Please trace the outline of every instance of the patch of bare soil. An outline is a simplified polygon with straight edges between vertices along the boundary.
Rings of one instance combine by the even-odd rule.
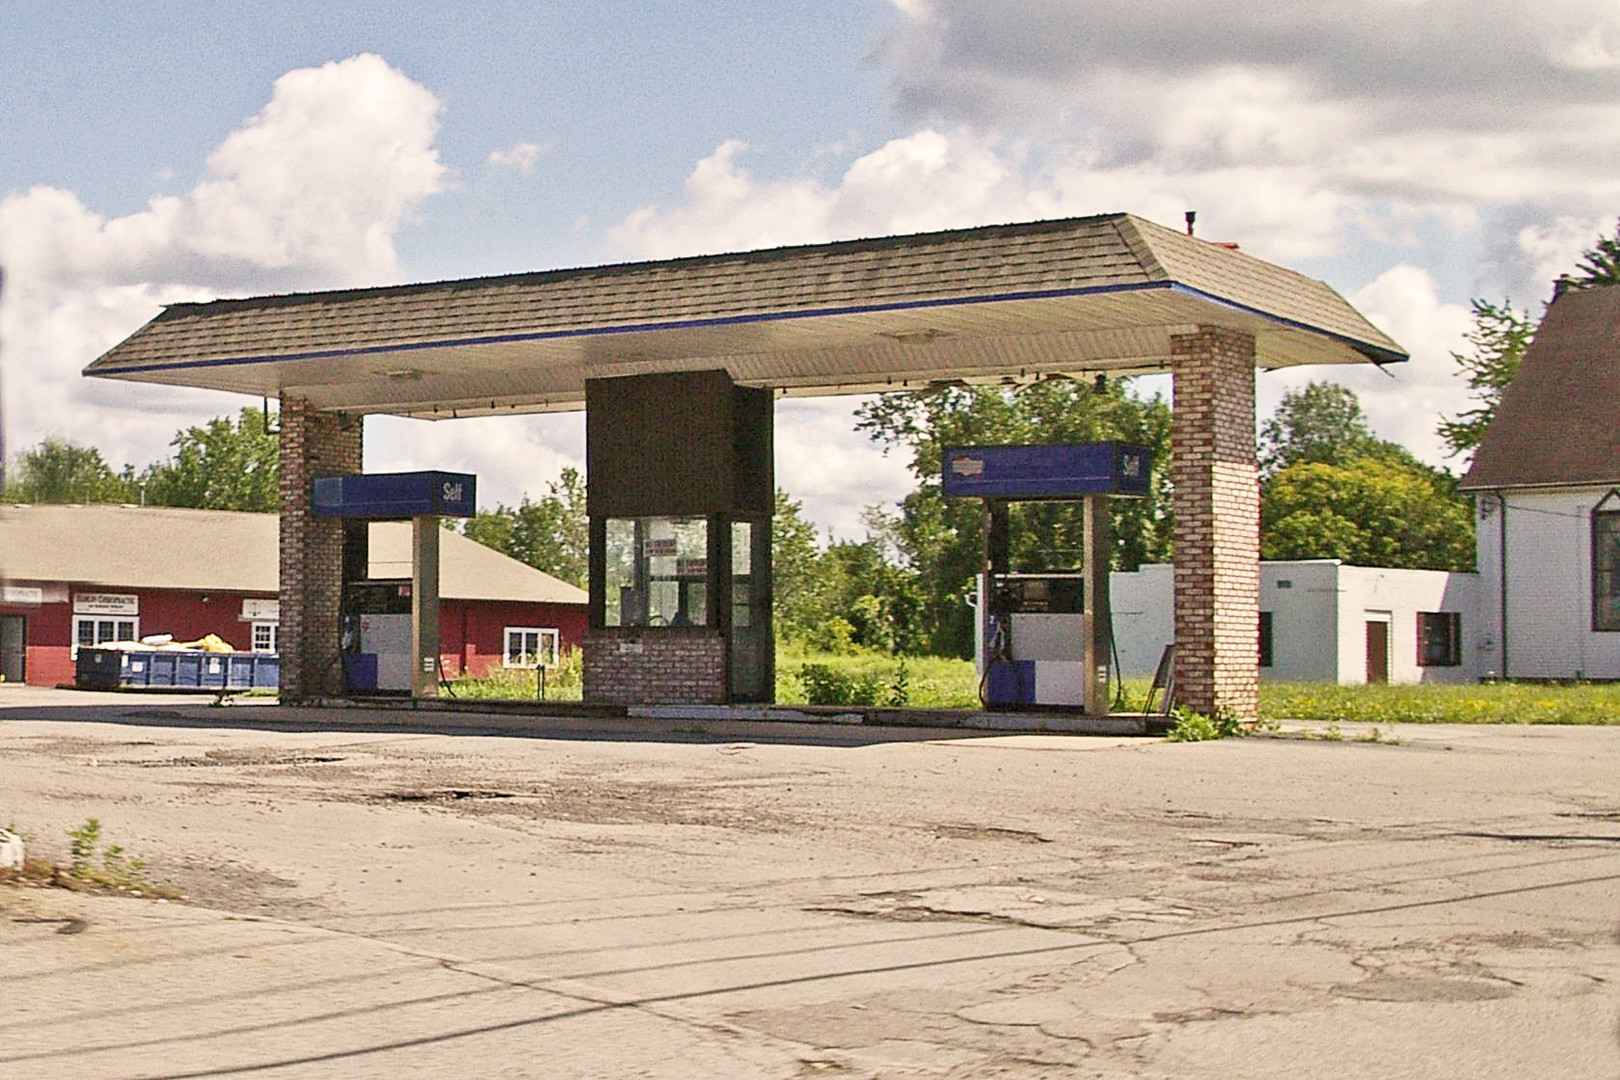
[[[785,832],[799,822],[769,806],[758,791],[727,784],[702,785],[578,778],[561,778],[547,782],[491,788],[450,783],[375,791],[357,796],[363,801],[388,804],[413,803],[470,815],[500,815],[520,818],[602,826],[671,825],[701,826],[762,832]]]

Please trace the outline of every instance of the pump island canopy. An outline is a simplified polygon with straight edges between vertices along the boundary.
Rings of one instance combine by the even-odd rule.
[[[724,368],[734,382],[798,396],[927,388],[947,384],[1142,373],[1171,367],[1171,338],[1200,326],[1222,326],[1254,335],[1256,367],[1267,369],[1300,364],[1404,361],[1408,355],[1325,283],[1126,213],[725,254],[432,283],[174,304],[85,369],[86,375],[306,400],[315,410],[437,418],[583,409],[586,379]]]

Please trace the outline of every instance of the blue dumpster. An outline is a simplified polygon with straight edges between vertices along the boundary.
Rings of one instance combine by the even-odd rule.
[[[105,648],[80,648],[76,659],[75,686],[84,689],[176,689],[225,690],[277,689],[279,685],[279,658],[276,654],[242,653],[229,654],[187,650],[129,651]]]

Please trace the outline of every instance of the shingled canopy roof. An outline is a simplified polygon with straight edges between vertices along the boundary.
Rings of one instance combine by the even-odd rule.
[[[1518,372],[1505,390],[1460,487],[1468,490],[1601,484],[1620,485],[1620,327],[1620,286],[1564,291],[1549,308],[1522,359]]]
[[[306,399],[319,409],[438,417],[582,408],[586,378],[724,367],[736,382],[804,395],[918,388],[941,382],[1164,370],[1170,365],[1170,337],[1203,323],[1253,332],[1260,368],[1316,363],[1401,362],[1407,355],[1324,283],[1124,213],[671,260],[399,286],[174,305],[86,368],[86,375]]]

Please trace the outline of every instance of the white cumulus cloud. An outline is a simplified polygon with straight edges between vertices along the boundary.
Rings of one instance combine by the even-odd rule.
[[[446,188],[452,178],[434,146],[441,105],[432,93],[372,54],[289,72],[276,81],[266,107],[226,137],[207,161],[206,176],[185,195],[156,197],[140,212],[108,220],[69,191],[44,184],[0,198],[0,265],[6,274],[0,300],[0,375],[10,448],[23,448],[54,432],[100,448],[115,468],[126,462],[140,465],[164,455],[176,429],[237,408],[241,403],[221,395],[84,379],[80,369],[171,302],[296,289],[356,286],[396,280],[400,272],[392,240],[426,198]]]
[[[609,243],[620,253],[642,258],[660,258],[1011,221],[1044,215],[1051,197],[1032,190],[994,144],[964,132],[945,133],[927,129],[892,141],[852,162],[835,187],[804,177],[777,180],[756,178],[741,162],[747,144],[729,139],[696,165],[686,182],[683,203],[672,207],[642,207],[608,232]]]
[[[1151,176],[1146,199],[1171,190],[1202,210],[1219,205],[1228,231],[1268,258],[1334,254],[1385,219],[1428,215],[1447,228],[1464,219],[1580,217],[1609,214],[1620,201],[1620,178],[1611,165],[1620,153],[1620,17],[1611,0],[1365,0],[1359,3],[1254,4],[1243,0],[1189,0],[1172,6],[1058,0],[989,5],[974,0],[894,0],[898,18],[876,51],[890,72],[896,108],[918,124],[968,129],[1038,143],[1071,197],[1087,173],[1105,190],[1132,176]],[[1510,260],[1499,275],[1506,286],[1524,285],[1525,260]]]
[[[540,157],[549,149],[546,145],[530,141],[518,141],[511,146],[494,150],[488,156],[488,163],[496,167],[509,168],[525,176],[531,175]]]
[[[1446,448],[1435,430],[1442,415],[1451,416],[1475,405],[1451,355],[1465,347],[1463,336],[1472,324],[1468,306],[1444,301],[1430,272],[1417,266],[1400,263],[1346,298],[1360,311],[1410,352],[1410,360],[1381,369],[1368,365],[1290,368],[1258,376],[1257,409],[1264,418],[1287,389],[1298,388],[1310,381],[1334,381],[1357,392],[1374,433],[1401,444],[1429,463],[1459,469],[1462,462],[1446,457]]]

